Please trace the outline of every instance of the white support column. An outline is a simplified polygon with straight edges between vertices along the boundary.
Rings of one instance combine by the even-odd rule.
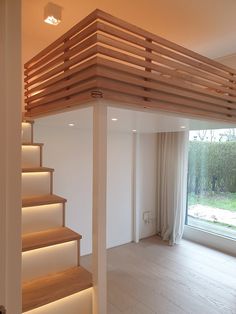
[[[94,286],[93,309],[93,314],[107,314],[107,272],[106,249],[106,193],[107,171],[107,105],[99,101],[94,105],[93,118],[93,282]]]
[[[138,243],[140,239],[140,226],[139,228],[140,222],[140,205],[139,194],[138,192],[140,188],[139,184],[140,180],[139,175],[140,175],[139,164],[139,157],[140,151],[139,153],[140,147],[139,149],[140,138],[139,134],[135,133],[133,135],[133,160],[132,181],[132,189],[133,187],[132,196],[133,217],[133,242]]]

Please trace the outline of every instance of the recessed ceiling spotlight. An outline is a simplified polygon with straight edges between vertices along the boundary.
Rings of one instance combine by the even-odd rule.
[[[134,133],[138,131],[135,129],[133,129],[132,132],[134,132]]]
[[[187,127],[185,126],[180,126],[181,129],[185,129]]]
[[[57,25],[61,22],[61,18],[62,14],[61,15],[62,9],[63,8],[58,5],[50,2],[44,7],[44,22],[48,24],[56,26]]]
[[[76,124],[73,123],[69,123],[68,126],[72,127]]]
[[[110,119],[113,121],[117,121],[119,119],[115,118]]]

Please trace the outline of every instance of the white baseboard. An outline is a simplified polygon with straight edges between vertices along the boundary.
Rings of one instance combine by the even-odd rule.
[[[205,231],[191,226],[185,225],[184,233],[183,238],[209,247],[216,249],[223,252],[231,255],[236,256],[236,241],[232,239],[228,238]]]

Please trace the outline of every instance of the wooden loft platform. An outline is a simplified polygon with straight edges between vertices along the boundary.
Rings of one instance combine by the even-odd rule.
[[[167,40],[99,10],[95,10],[66,33],[39,53],[25,64],[25,97],[27,116],[35,117],[54,113],[83,105],[98,98],[115,101],[130,107],[147,108],[200,117],[236,122],[236,70],[228,67]]]

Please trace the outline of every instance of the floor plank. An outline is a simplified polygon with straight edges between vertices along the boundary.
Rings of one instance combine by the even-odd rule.
[[[108,314],[155,314],[236,314],[236,259],[228,255],[186,240],[182,240],[181,244],[173,247],[168,246],[157,237],[153,237],[140,241],[139,244],[131,243],[108,250]],[[81,258],[82,265],[91,270],[91,256],[86,256]]]

